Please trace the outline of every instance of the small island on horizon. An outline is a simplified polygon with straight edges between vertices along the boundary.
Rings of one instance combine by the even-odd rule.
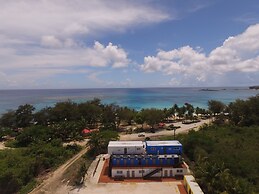
[[[259,89],[259,85],[255,86],[250,86],[249,89],[253,89],[258,90]]]

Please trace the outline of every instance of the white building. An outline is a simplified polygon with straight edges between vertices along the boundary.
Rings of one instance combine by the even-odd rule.
[[[116,178],[118,177],[123,178],[147,178],[162,177],[164,178],[169,177],[173,177],[182,176],[186,174],[187,174],[187,169],[186,167],[182,165],[182,166],[178,168],[168,167],[113,167],[111,171],[111,177]]]
[[[108,145],[108,154],[112,155],[113,154],[117,155],[120,154],[145,154],[145,143],[141,141],[110,141]]]

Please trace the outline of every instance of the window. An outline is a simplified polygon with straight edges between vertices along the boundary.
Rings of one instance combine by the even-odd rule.
[[[155,151],[157,149],[155,147],[151,147],[151,151]]]
[[[137,148],[137,150],[140,150],[140,148]]]
[[[122,174],[124,172],[122,171],[117,171],[117,174]]]
[[[163,162],[162,158],[159,159],[160,164],[164,163]]]
[[[178,173],[182,173],[184,171],[181,170],[177,170]]]
[[[139,170],[139,173],[143,173],[145,171],[143,170]]]

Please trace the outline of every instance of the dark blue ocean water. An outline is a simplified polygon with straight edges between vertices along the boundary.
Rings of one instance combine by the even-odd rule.
[[[139,110],[142,108],[148,108],[152,107],[157,108],[168,108],[175,104],[182,105],[187,102],[200,107],[206,108],[208,100],[214,99],[227,103],[234,101],[236,99],[246,99],[259,93],[259,91],[253,90],[246,88],[209,88],[216,91],[202,91],[203,88],[133,88],[127,89],[56,89],[34,90],[0,90],[0,114],[1,114],[11,109],[15,110],[20,105],[27,103],[34,105],[38,110],[47,106],[52,106],[61,101],[71,100],[78,103],[87,101],[96,98],[101,99],[102,103],[108,104],[109,103],[114,103],[121,106],[127,106]]]

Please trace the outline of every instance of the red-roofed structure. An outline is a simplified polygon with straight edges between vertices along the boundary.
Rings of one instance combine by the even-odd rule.
[[[86,135],[87,134],[91,133],[93,131],[87,128],[86,128],[82,130],[82,134]]]

